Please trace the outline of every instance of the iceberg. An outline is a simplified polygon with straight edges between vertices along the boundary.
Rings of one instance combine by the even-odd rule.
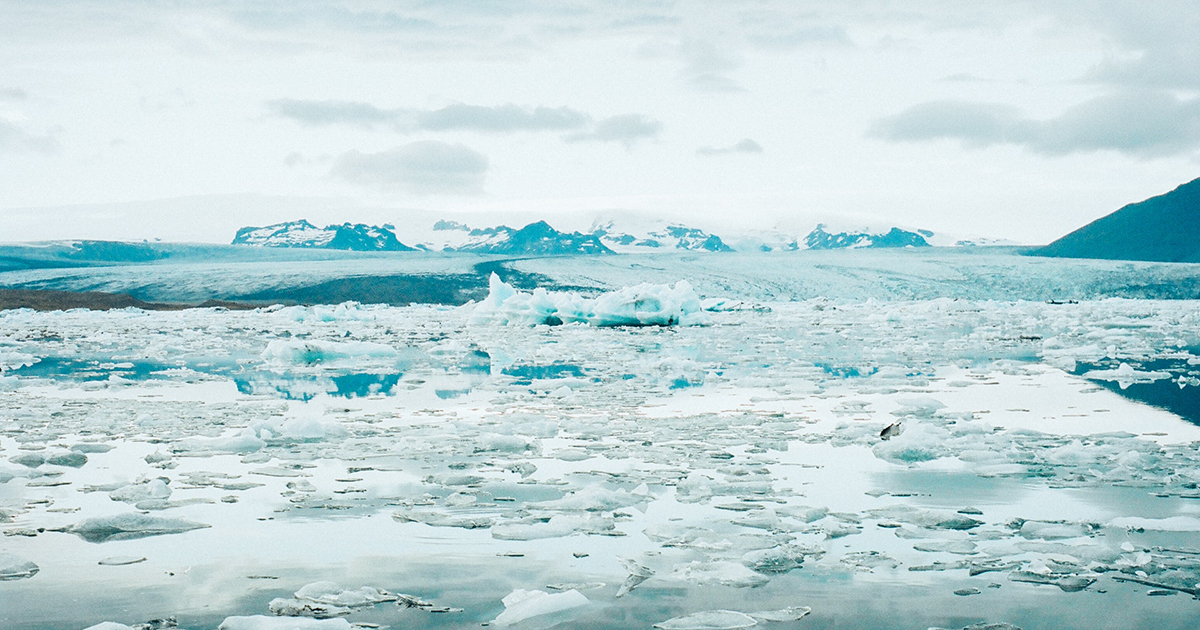
[[[709,320],[698,297],[688,282],[682,280],[671,286],[645,283],[605,293],[591,299],[565,292],[550,292],[541,287],[529,292],[517,291],[493,273],[489,280],[489,296],[472,308],[471,320],[480,324],[534,325],[555,325],[578,323],[601,327],[638,326],[687,326],[707,324]]]

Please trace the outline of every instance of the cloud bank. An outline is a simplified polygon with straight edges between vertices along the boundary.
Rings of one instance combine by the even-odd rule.
[[[877,120],[870,129],[867,135],[894,142],[912,142],[945,139],[959,140],[965,147],[979,148],[1002,144],[1021,146],[1035,153],[1052,156],[1107,150],[1142,158],[1182,154],[1200,149],[1200,99],[1181,99],[1169,92],[1129,90],[1097,97],[1068,109],[1056,117],[1043,120],[1030,119],[1015,108],[1001,104],[958,101],[935,101],[915,105],[895,115]]]
[[[619,142],[629,146],[636,141],[653,137],[662,130],[662,122],[640,114],[617,115],[595,122],[590,114],[568,107],[523,107],[510,103],[493,106],[482,106],[457,103],[433,110],[385,109],[366,102],[331,100],[276,99],[267,102],[267,107],[273,114],[310,127],[341,125],[368,129],[391,128],[400,133],[466,131],[489,133],[548,132],[573,132],[563,137],[567,142],[596,141]]]

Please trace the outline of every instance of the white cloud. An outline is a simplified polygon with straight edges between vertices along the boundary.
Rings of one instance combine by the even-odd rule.
[[[1200,149],[1200,99],[1181,99],[1167,92],[1130,90],[1117,92],[1092,99],[1069,108],[1057,117],[1041,120],[1030,119],[1015,108],[1001,104],[954,101],[936,101],[915,105],[895,115],[878,120],[870,129],[869,135],[896,142],[954,139],[961,141],[964,146],[977,148],[1001,144],[1014,144],[1043,155],[1053,155],[1109,150],[1144,158],[1188,153]]]

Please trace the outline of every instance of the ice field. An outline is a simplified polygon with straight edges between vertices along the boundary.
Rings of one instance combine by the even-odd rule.
[[[733,274],[706,257],[679,274],[649,256],[519,261],[512,268],[565,285],[601,287],[609,292],[526,291],[493,280],[486,299],[463,306],[294,306],[244,310],[0,312],[0,627],[21,630],[93,627],[268,628],[602,628],[927,629],[1003,623],[1029,629],[1197,628],[1200,613],[1200,301],[1108,298],[1122,293],[1188,291],[1198,276],[1196,267],[932,254],[903,269],[866,258],[828,257],[828,265],[772,272],[744,257]],[[92,270],[92,287],[134,282],[135,272]],[[47,281],[55,271],[20,272]]]

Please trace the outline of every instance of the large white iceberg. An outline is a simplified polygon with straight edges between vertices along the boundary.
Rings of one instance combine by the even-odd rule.
[[[682,280],[673,285],[641,284],[606,293],[591,299],[567,292],[550,292],[538,287],[531,292],[518,291],[493,273],[489,282],[489,296],[473,307],[472,320],[477,323],[547,325],[579,323],[605,327],[626,326],[687,326],[707,323],[708,319],[698,297],[688,282]]]

